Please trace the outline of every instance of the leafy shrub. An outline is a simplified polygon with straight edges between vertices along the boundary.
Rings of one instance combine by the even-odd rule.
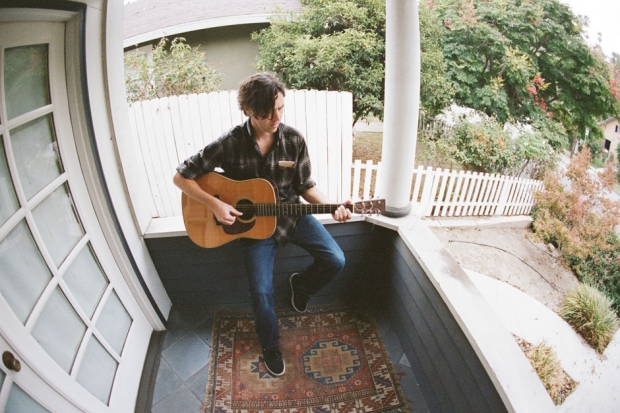
[[[544,180],[544,190],[535,193],[537,203],[532,213],[534,219],[533,228],[537,236],[547,243],[551,243],[560,249],[565,256],[573,256],[573,270],[578,261],[586,260],[595,251],[608,251],[616,247],[610,242],[620,219],[620,201],[612,201],[606,197],[605,192],[612,189],[614,179],[610,165],[596,177],[589,173],[590,158],[589,149],[585,148],[571,160],[564,178],[556,171],[548,173]]]
[[[602,353],[618,328],[618,318],[611,308],[611,300],[596,288],[585,284],[580,284],[567,295],[563,301],[560,310],[561,317],[567,321],[598,353]]]
[[[535,194],[537,203],[532,212],[533,222],[532,226],[536,236],[545,242],[550,243],[559,248],[570,267],[582,282],[596,287],[611,299],[612,307],[620,316],[620,243],[614,229],[620,222],[620,201],[612,201],[606,197],[605,192],[612,190],[614,183],[614,175],[610,165],[606,165],[606,169],[595,177],[589,172],[590,158],[589,150],[586,148],[572,159],[564,178],[556,172],[548,173],[544,180],[544,190]]]
[[[550,119],[545,115],[533,117],[530,124],[501,124],[495,119],[473,109],[452,105],[439,115],[429,120],[421,114],[421,128],[418,135],[419,140],[425,144],[426,140],[435,141],[437,159],[439,164],[447,164],[479,172],[518,176],[525,176],[535,179],[541,179],[547,171],[554,168],[558,158],[556,151],[563,145],[565,131],[561,124]]]
[[[451,129],[440,124],[438,127],[434,125],[428,127],[424,127],[418,130],[416,149],[416,165],[431,166],[438,168],[451,169],[463,169],[463,165],[455,156],[456,148],[453,141]]]
[[[169,49],[167,45],[168,39],[164,38],[154,47],[150,56],[140,51],[132,51],[125,54],[125,77],[127,96],[129,102],[145,100],[175,95],[209,92],[215,90],[221,81],[221,74],[205,61],[205,54],[186,44],[184,38],[178,37],[171,42]]]
[[[612,247],[608,249],[596,249],[585,259],[581,259],[567,254],[568,261],[582,282],[595,286],[606,294],[612,300],[612,307],[620,316],[620,242],[616,234],[612,234],[608,242]]]
[[[464,120],[459,121],[455,126],[453,138],[456,149],[455,156],[457,160],[471,168],[479,171],[491,173],[504,173],[508,170],[515,169],[520,160],[516,155],[515,148],[512,137],[495,121],[491,119],[487,119],[480,122],[474,123]]]

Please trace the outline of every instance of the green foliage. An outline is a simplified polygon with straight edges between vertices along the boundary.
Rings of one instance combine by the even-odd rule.
[[[541,131],[531,127],[517,129],[513,125],[511,133],[494,119],[482,116],[482,121],[469,120],[466,116],[460,115],[454,127],[448,127],[442,121],[425,122],[424,115],[418,134],[418,144],[416,152],[416,163],[451,169],[466,169],[480,172],[510,175],[525,175],[536,178],[543,176],[546,171],[554,167],[557,157],[552,144],[558,144],[558,138],[553,136],[553,132],[541,127]]]
[[[454,143],[452,131],[446,128],[441,128],[438,130],[434,128],[421,128],[418,132],[416,147],[415,162],[416,165],[422,165],[425,167],[432,166],[436,168],[451,169],[464,169],[465,167],[455,155],[456,151],[456,147]]]
[[[421,89],[420,93],[422,110],[429,116],[434,116],[438,114],[449,104],[454,94],[454,89],[447,76],[447,68],[441,45],[441,39],[444,33],[438,11],[432,4],[432,0],[421,0],[419,4],[420,36],[421,50]]]
[[[620,201],[610,201],[604,193],[613,189],[614,175],[608,163],[604,171],[593,177],[589,170],[591,158],[587,147],[572,159],[565,176],[561,177],[557,172],[549,173],[544,179],[545,189],[535,195],[537,203],[532,213],[534,233],[547,243],[551,243],[560,249],[568,264],[582,282],[595,286],[613,300],[613,308],[620,315],[620,243],[614,229],[620,222]]]
[[[184,38],[178,37],[167,47],[168,39],[164,38],[154,47],[150,56],[143,52],[137,51],[125,53],[125,77],[128,101],[132,102],[174,95],[209,92],[215,90],[221,80],[221,74],[205,61],[205,54],[186,44]]]
[[[270,27],[254,34],[252,38],[259,42],[260,55],[256,66],[258,70],[274,71],[290,88],[351,91],[353,95],[354,121],[373,115],[383,118],[385,43],[385,0],[302,0],[302,13],[272,18]],[[445,106],[452,92],[446,79],[442,53],[438,47],[440,41],[433,37],[442,33],[430,25],[438,23],[433,10],[427,7],[419,12],[429,17],[421,19],[422,75],[422,105],[435,113]]]
[[[484,172],[502,174],[510,170],[515,169],[520,160],[516,157],[516,153],[514,143],[511,137],[495,120],[491,119],[476,123],[471,123],[467,121],[461,121],[454,126],[454,141],[456,148],[455,156],[462,163],[468,166],[468,168]]]
[[[595,55],[583,41],[580,23],[568,7],[557,0],[522,1],[518,0],[488,1],[436,0],[444,24],[443,49],[448,67],[448,74],[455,88],[455,100],[461,105],[474,108],[496,117],[501,123],[511,120],[529,123],[532,119],[545,113],[562,123],[571,136],[584,136],[585,128],[590,127],[592,140],[598,138],[601,130],[595,124],[603,116],[618,113],[618,101],[612,92],[608,67],[600,55]]]
[[[568,261],[579,277],[581,281],[594,286],[606,294],[612,301],[612,306],[618,315],[620,315],[620,243],[613,233],[608,240],[611,248],[602,249],[596,248],[584,259],[575,256],[567,255]]]
[[[620,219],[620,201],[612,201],[605,196],[605,192],[613,189],[613,172],[608,164],[605,170],[594,177],[589,171],[591,156],[585,147],[581,152],[571,160],[564,178],[556,171],[549,172],[544,179],[544,190],[535,194],[537,203],[532,213],[534,219],[533,228],[537,235],[548,243],[552,243],[562,251],[565,256],[572,256],[580,260],[585,260],[596,250],[608,250],[614,247],[609,242]]]
[[[620,182],[620,145],[618,145],[617,150],[618,155],[617,157],[619,166],[617,171],[616,174],[616,179],[619,184]]]
[[[560,309],[560,316],[570,324],[598,353],[602,353],[613,337],[614,333],[618,328],[618,318],[611,308],[611,301],[602,293],[594,287],[584,284],[580,284],[565,297]]]

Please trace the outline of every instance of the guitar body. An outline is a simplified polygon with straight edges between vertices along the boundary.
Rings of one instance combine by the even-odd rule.
[[[182,211],[184,222],[188,235],[193,242],[204,248],[211,248],[219,246],[238,238],[265,239],[269,237],[274,233],[277,223],[277,216],[295,216],[307,214],[319,214],[332,213],[342,205],[353,213],[366,214],[381,214],[385,212],[385,199],[366,200],[354,203],[338,204],[279,204],[277,189],[270,181],[260,178],[238,181],[227,178],[212,171],[195,180],[201,189],[224,202],[234,207],[243,214],[231,225],[223,225],[219,223],[211,210],[205,205],[193,199],[182,193]]]
[[[238,238],[264,239],[270,237],[275,231],[277,220],[276,216],[266,216],[244,215],[236,219],[234,224],[229,226],[221,225],[216,219],[212,211],[205,205],[187,196],[183,192],[182,197],[182,210],[184,222],[188,235],[193,242],[204,248],[211,248],[219,246]],[[269,181],[259,178],[240,181],[233,180],[212,172],[197,178],[196,181],[202,189],[213,196],[234,207],[241,205],[264,203],[269,204],[274,204],[278,202],[277,190]]]

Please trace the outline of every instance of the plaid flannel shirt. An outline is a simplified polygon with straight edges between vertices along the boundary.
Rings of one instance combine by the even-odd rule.
[[[281,123],[278,128],[274,144],[267,155],[263,156],[252,136],[253,135],[249,118],[244,124],[238,125],[209,144],[196,154],[190,157],[177,167],[177,171],[187,179],[195,179],[219,167],[223,170],[226,177],[237,180],[242,180],[254,178],[265,178],[274,182],[278,189],[279,203],[300,203],[299,196],[316,184],[311,178],[311,168],[309,155],[305,141],[301,133],[293,128]],[[298,217],[290,216],[278,217],[276,229],[273,236],[280,243],[285,243],[294,233]],[[289,167],[280,166],[281,161],[293,162],[293,166]]]

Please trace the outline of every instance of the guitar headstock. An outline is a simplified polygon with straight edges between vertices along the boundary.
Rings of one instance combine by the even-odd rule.
[[[369,200],[364,200],[353,203],[353,212],[355,213],[367,215],[381,214],[385,214],[385,199],[371,199]]]

